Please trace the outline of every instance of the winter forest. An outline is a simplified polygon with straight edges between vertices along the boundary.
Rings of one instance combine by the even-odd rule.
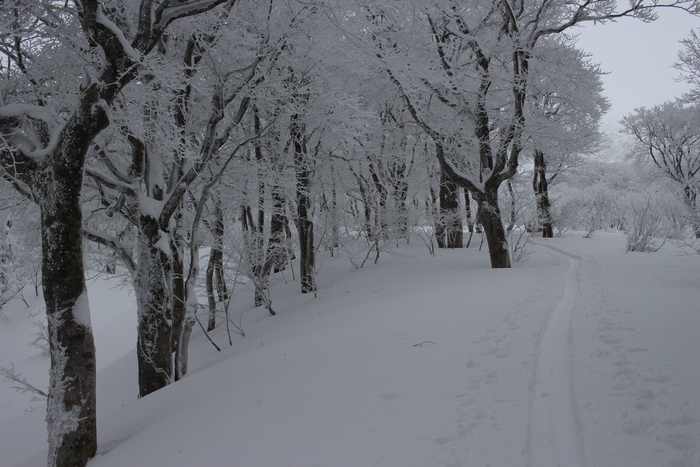
[[[437,0],[433,1],[245,0],[6,0],[0,4],[0,394],[2,410],[0,465],[271,465],[691,466],[700,463],[700,374],[696,346],[700,326],[700,27],[678,45],[677,74],[691,89],[673,101],[634,111],[621,121],[624,142],[612,162],[599,156],[613,144],[600,125],[610,106],[602,85],[603,69],[577,46],[577,26],[629,18],[651,23],[662,8],[700,15],[698,0]],[[624,315],[633,303],[647,314]]]

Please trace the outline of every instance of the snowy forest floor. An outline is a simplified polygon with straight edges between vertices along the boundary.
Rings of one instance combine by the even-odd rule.
[[[133,293],[105,277],[90,281],[90,302],[97,347],[99,452],[90,467],[155,466],[365,466],[692,467],[700,464],[700,255],[684,255],[670,243],[657,253],[625,253],[625,239],[621,234],[599,233],[587,240],[574,233],[562,239],[534,239],[526,246],[532,254],[509,270],[490,270],[486,249],[439,250],[434,258],[420,242],[383,252],[380,261],[355,270],[346,259],[321,259],[318,296],[300,294],[298,282],[278,280],[271,293],[277,317],[260,308],[250,308],[253,292],[239,285],[234,309],[246,336],[234,335],[231,347],[223,323],[210,335],[223,350],[218,353],[197,328],[190,349],[190,373],[185,379],[140,400],[136,398],[136,320]],[[0,381],[0,466],[45,466],[46,438],[43,402],[13,391],[9,382]],[[49,358],[30,345],[41,304],[39,299],[29,309],[19,300],[0,314],[0,367],[14,366],[29,382],[43,389],[47,386]]]

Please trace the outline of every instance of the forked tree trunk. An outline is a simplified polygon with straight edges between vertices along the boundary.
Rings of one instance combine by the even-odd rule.
[[[553,238],[553,229],[550,211],[550,204],[548,196],[548,184],[546,176],[546,163],[544,154],[541,150],[536,150],[534,156],[533,190],[535,194],[538,224],[542,231],[543,238]]]
[[[27,161],[28,169],[34,171],[28,179],[38,191],[41,217],[42,257],[42,285],[47,317],[51,366],[47,402],[48,448],[48,466],[82,467],[95,455],[97,447],[96,416],[96,361],[83,259],[82,214],[81,192],[83,184],[84,164],[88,148],[96,135],[110,124],[103,107],[95,105],[94,95],[89,92],[82,97],[80,110],[73,114],[61,134],[55,150],[47,158],[45,167],[40,168],[32,165],[32,161]],[[90,90],[98,88],[94,84]]]

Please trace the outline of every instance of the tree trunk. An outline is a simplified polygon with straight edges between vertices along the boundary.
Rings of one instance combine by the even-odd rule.
[[[47,405],[48,441],[49,447],[48,466],[83,466],[95,455],[97,447],[96,418],[96,366],[94,341],[92,332],[83,261],[82,230],[82,215],[80,197],[83,177],[82,162],[83,149],[67,145],[57,159],[57,163],[52,169],[52,178],[43,183],[44,192],[41,200],[42,246],[42,284],[47,316],[51,364]],[[76,141],[77,146],[84,141]]]
[[[96,364],[94,340],[92,332],[83,258],[82,215],[81,193],[83,181],[85,159],[89,146],[97,134],[109,125],[109,121],[103,107],[94,105],[95,96],[89,93],[82,97],[80,109],[70,118],[60,136],[56,149],[47,158],[47,165],[34,171],[31,181],[40,194],[39,201],[41,216],[42,260],[42,285],[47,316],[50,357],[50,376],[47,401],[48,453],[48,466],[84,467],[97,451],[96,413]]]
[[[472,219],[471,202],[468,189],[464,189],[465,210],[466,216],[467,227],[469,232],[473,234],[474,228],[474,223]]]
[[[686,185],[684,188],[684,194],[685,202],[690,212],[690,216],[691,224],[693,231],[695,237],[700,239],[700,223],[698,223],[697,196],[697,192],[690,186]]]
[[[410,242],[408,225],[409,221],[408,216],[408,209],[406,205],[408,194],[408,184],[405,179],[405,170],[399,173],[400,177],[394,184],[393,196],[397,214],[396,225],[398,237],[406,239],[407,243]]]
[[[379,236],[380,239],[386,240],[388,236],[387,227],[387,208],[386,210],[388,195],[388,191],[380,178],[379,174],[375,168],[373,163],[369,162],[369,168],[370,174],[376,191],[379,195],[379,201],[375,213],[375,220],[374,224],[376,229],[375,234]]]
[[[478,205],[477,219],[483,227],[489,248],[490,259],[492,268],[510,268],[511,264],[505,230],[501,221],[501,217],[498,202],[498,188],[487,186],[484,193],[477,192],[473,193]]]
[[[254,244],[256,261],[254,272],[256,277],[255,286],[255,305],[259,306],[265,303],[265,299],[269,294],[268,288],[269,278],[269,273],[265,269],[266,262],[264,246],[265,214],[264,210],[266,185],[263,173],[266,169],[262,167],[263,159],[262,149],[259,142],[256,142],[254,150],[256,159],[257,169],[258,194],[257,213],[257,221],[254,226],[255,230]],[[255,134],[260,134],[261,128],[261,124],[257,107],[253,105],[253,117]]]
[[[438,237],[438,246],[441,248],[463,248],[463,228],[461,216],[459,209],[458,188],[456,184],[441,170],[439,195],[440,201],[440,216],[439,223],[441,226],[442,238],[443,234],[442,245],[440,247],[441,241]]]
[[[515,191],[513,187],[512,180],[508,179],[506,182],[507,189],[509,196],[509,220],[508,225],[506,228],[506,233],[509,234],[514,229],[516,221],[516,202]]]
[[[219,195],[215,194],[212,198],[214,223],[211,231],[213,239],[206,275],[206,284],[208,300],[209,312],[207,331],[213,331],[216,325],[217,301],[222,302],[226,300],[226,296],[225,284],[223,280],[223,248],[224,226],[224,218]]]
[[[137,354],[139,368],[138,373],[139,397],[143,397],[169,384],[172,380],[173,368],[171,348],[172,336],[172,311],[171,292],[168,288],[171,271],[168,254],[162,248],[169,248],[169,243],[162,237],[168,235],[159,229],[157,220],[151,216],[142,215],[140,219],[139,246],[139,274],[135,286],[137,293],[138,323]]]
[[[266,257],[273,271],[276,273],[285,269],[286,265],[286,232],[285,227],[288,223],[285,211],[286,201],[281,187],[277,185],[272,188],[271,192],[273,208],[270,225],[270,235]]]
[[[309,194],[309,189],[311,174],[311,163],[309,158],[304,124],[300,122],[300,116],[296,114],[292,116],[290,132],[293,141],[297,188],[296,194],[297,200],[297,226],[300,248],[300,276],[302,293],[316,292],[315,275],[314,225],[311,219],[311,200]]]
[[[184,239],[182,233],[182,210],[179,208],[175,215],[175,228],[172,245],[174,252],[172,259],[172,289],[173,297],[172,310],[173,318],[171,352],[176,352],[181,331],[183,321],[185,314],[185,290],[184,267]],[[175,379],[179,380],[179,375],[175,374]]]
[[[533,188],[536,199],[537,219],[544,238],[553,238],[553,228],[551,220],[550,208],[550,204],[548,196],[548,184],[546,176],[546,163],[544,154],[541,150],[536,150],[534,156]]]

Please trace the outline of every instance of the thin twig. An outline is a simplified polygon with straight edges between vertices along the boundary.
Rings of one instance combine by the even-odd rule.
[[[194,315],[197,322],[200,326],[205,335],[215,348],[220,352],[221,348],[213,341],[195,313]]]
[[[424,341],[413,345],[413,347],[421,347],[425,344],[434,344],[435,346],[435,342],[431,341]]]

